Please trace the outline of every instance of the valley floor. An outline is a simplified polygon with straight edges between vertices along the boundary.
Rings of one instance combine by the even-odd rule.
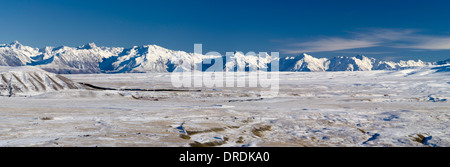
[[[391,71],[333,72],[280,72],[280,90],[277,97],[267,98],[259,96],[259,88],[198,88],[201,92],[90,90],[68,90],[51,92],[27,97],[0,97],[0,146],[167,146],[171,147],[210,146],[261,146],[352,146],[362,147],[383,146],[426,146],[450,147],[450,74],[446,72],[437,73],[429,69],[408,69]],[[73,74],[64,76],[74,81],[110,88],[148,89],[172,87],[169,73],[149,73],[145,74]]]

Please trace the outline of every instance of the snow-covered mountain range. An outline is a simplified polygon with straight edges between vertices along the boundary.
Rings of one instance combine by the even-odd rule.
[[[208,56],[180,51],[176,51],[168,49],[155,45],[135,46],[131,48],[113,47],[99,47],[92,43],[77,47],[69,47],[65,46],[57,47],[46,47],[41,49],[25,46],[16,41],[9,44],[0,44],[0,66],[35,66],[50,72],[65,74],[70,73],[116,73],[139,72],[166,72],[190,70],[192,69],[205,71],[214,63],[204,63],[208,58],[212,62],[222,60],[224,71],[247,71],[253,68],[268,68],[270,71],[270,62],[272,59],[270,55],[261,56],[245,54],[237,52],[230,58],[235,61],[226,60],[225,56]],[[378,60],[364,56],[348,57],[335,57],[331,59],[323,58],[316,58],[306,54],[302,54],[294,57],[280,57],[280,71],[356,71],[387,70],[436,64],[446,64],[450,62],[450,59],[434,63],[430,63],[412,60],[396,62]]]
[[[331,59],[323,58],[316,58],[304,53],[299,56],[293,57],[285,57],[280,59],[280,71],[339,71],[360,71],[383,70],[388,70],[399,69],[403,68],[424,66],[436,64],[437,63],[424,62],[420,60],[416,61],[412,60],[395,62],[379,60],[359,55],[355,57],[345,57],[341,56],[335,57]]]

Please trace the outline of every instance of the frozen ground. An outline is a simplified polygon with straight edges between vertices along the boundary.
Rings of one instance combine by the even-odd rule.
[[[172,147],[207,146],[363,146],[371,146],[450,146],[450,72],[440,72],[426,68],[393,71],[321,72],[280,73],[280,89],[279,96],[274,98],[263,98],[258,96],[259,88],[199,88],[202,92],[168,92],[65,89],[61,91],[52,91],[27,97],[0,97],[0,146],[168,146]],[[111,88],[134,88],[147,89],[171,87],[170,73],[149,73],[147,74],[91,74],[63,75],[71,80]]]

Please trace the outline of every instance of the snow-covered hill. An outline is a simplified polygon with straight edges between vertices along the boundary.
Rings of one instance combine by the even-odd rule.
[[[68,89],[83,89],[80,85],[63,76],[45,71],[36,67],[26,66],[21,66],[17,67],[0,67],[0,78],[1,76],[0,85],[0,96],[4,96],[27,95],[37,94],[46,92],[57,91]]]
[[[256,69],[266,68],[270,71],[270,62],[272,59],[270,55],[266,55],[259,57],[255,54],[247,54],[245,55],[241,52],[236,52],[230,57],[231,61],[224,57],[210,56],[171,50],[155,45],[135,46],[131,48],[111,47],[99,47],[92,43],[77,47],[69,47],[65,46],[57,47],[46,47],[41,49],[25,46],[16,41],[10,44],[0,44],[0,66],[35,66],[50,72],[63,74],[80,73],[125,73],[156,72],[165,72],[193,70],[206,71],[211,65],[203,61],[207,59],[211,59],[222,60],[223,71],[247,71],[251,69]],[[307,54],[302,54],[298,56],[280,57],[280,71],[357,71],[386,70],[431,65],[432,63],[411,60],[398,62],[384,61],[359,55],[355,57],[335,57],[331,59],[323,58],[316,58]],[[445,64],[450,61],[446,60],[434,64]]]

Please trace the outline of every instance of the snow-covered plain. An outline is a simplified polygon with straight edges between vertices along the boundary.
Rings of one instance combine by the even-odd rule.
[[[209,146],[331,146],[420,146],[450,146],[450,72],[437,72],[429,67],[419,67],[410,69],[386,71],[309,72],[280,72],[280,88],[278,97],[264,98],[259,96],[260,88],[189,88],[202,90],[200,92],[164,91],[126,91],[78,89],[66,89],[27,96],[0,96],[0,146],[168,146],[172,147]],[[172,88],[170,73],[136,73],[134,74],[72,74],[63,76],[77,82],[89,83],[101,87],[139,89]]]

